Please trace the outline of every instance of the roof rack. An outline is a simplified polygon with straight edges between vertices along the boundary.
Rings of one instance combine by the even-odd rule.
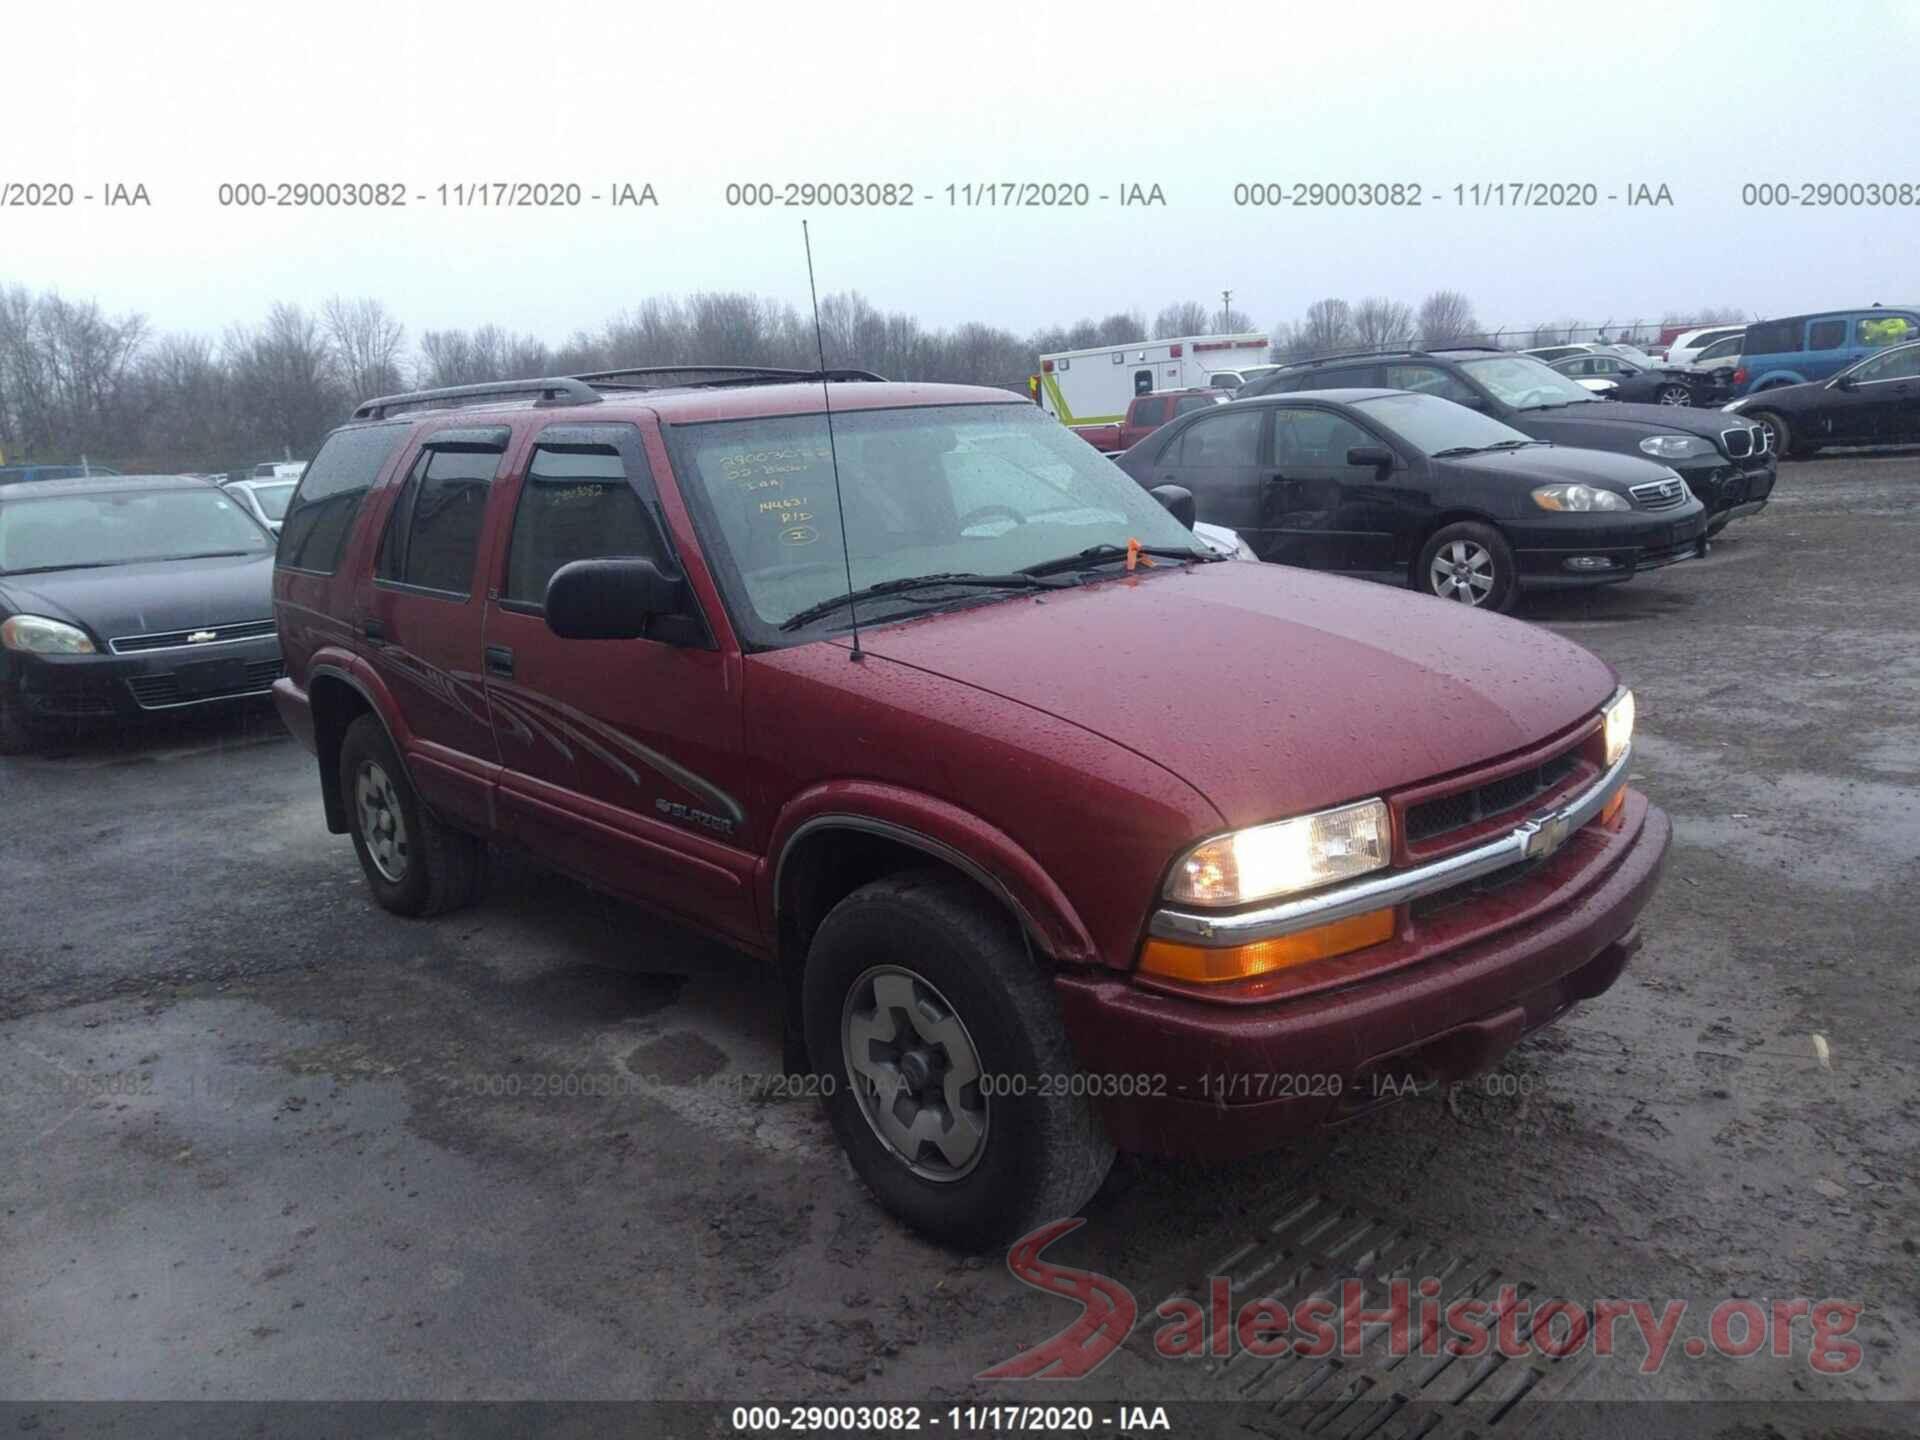
[[[549,378],[483,383],[399,393],[362,402],[353,413],[353,420],[381,419],[395,409],[437,405],[446,402],[458,404],[472,401],[532,394],[538,397],[536,404],[598,404],[602,397],[576,377],[547,377]]]
[[[884,377],[862,369],[799,370],[773,367],[688,364],[623,368],[579,374],[570,378],[589,385],[623,389],[680,388],[742,384],[796,382],[884,382]],[[651,386],[634,382],[650,376],[691,375],[701,378],[672,385]]]
[[[1390,356],[1430,356],[1441,351],[1481,351],[1504,354],[1508,352],[1494,346],[1461,344],[1436,346],[1431,349],[1415,347],[1377,347],[1370,349],[1311,356],[1301,360],[1290,362],[1286,368],[1308,367],[1348,359]]]

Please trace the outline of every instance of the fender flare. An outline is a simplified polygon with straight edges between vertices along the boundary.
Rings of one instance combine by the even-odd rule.
[[[409,769],[405,742],[412,734],[398,718],[398,708],[391,703],[391,695],[362,659],[343,649],[328,647],[318,651],[306,670],[306,693],[311,706],[314,681],[322,678],[342,683],[357,693],[382,726],[418,803],[424,805]],[[338,794],[337,775],[329,777],[329,757],[319,754],[316,746],[316,758],[321,772],[323,803],[332,833],[346,833],[344,806]]]
[[[1035,947],[1063,963],[1098,964],[1101,960],[1093,941],[1068,898],[1040,863],[1004,831],[959,806],[906,788],[874,781],[842,780],[813,787],[791,800],[776,819],[760,874],[763,913],[771,918],[770,931],[779,933],[789,861],[799,845],[812,836],[838,829],[877,835],[922,852],[961,871],[1007,905]]]

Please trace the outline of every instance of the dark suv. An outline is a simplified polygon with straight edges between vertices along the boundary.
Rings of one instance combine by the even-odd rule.
[[[1151,494],[1037,408],[990,389],[751,371],[612,373],[371,400],[314,457],[284,520],[274,594],[290,675],[274,688],[285,719],[315,752],[328,829],[351,834],[373,896],[392,912],[425,916],[478,898],[488,842],[499,841],[766,959],[786,985],[790,1066],[810,1069],[842,1144],[882,1202],[931,1234],[981,1244],[1083,1205],[1120,1147],[1208,1155],[1246,1153],[1387,1101],[1408,1084],[1467,1075],[1622,973],[1669,842],[1668,820],[1627,784],[1634,705],[1607,665],[1568,641],[1511,621],[1380,587],[1213,556],[1180,520],[1185,492]]]
[[[1562,446],[1602,450],[1657,460],[1675,469],[1708,511],[1708,535],[1715,535],[1734,518],[1763,510],[1775,482],[1777,466],[1765,428],[1714,410],[1608,401],[1531,355],[1477,347],[1430,351],[1371,352],[1333,356],[1292,365],[1241,390],[1237,398],[1310,389],[1381,387],[1434,394],[1481,411],[1536,439]]]

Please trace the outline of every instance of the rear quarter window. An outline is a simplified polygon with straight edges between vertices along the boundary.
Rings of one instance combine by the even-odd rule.
[[[1803,348],[1805,321],[1796,319],[1754,324],[1747,329],[1743,353],[1749,355],[1769,355],[1800,352]]]
[[[406,434],[407,423],[339,430],[328,439],[308,467],[287,508],[277,555],[278,565],[330,575],[335,572],[361,502]]]

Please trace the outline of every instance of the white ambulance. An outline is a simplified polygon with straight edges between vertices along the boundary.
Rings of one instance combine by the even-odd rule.
[[[1121,422],[1132,398],[1154,392],[1212,387],[1216,376],[1269,362],[1270,342],[1265,335],[1249,333],[1183,337],[1041,355],[1038,399],[1045,410],[1071,427]]]

